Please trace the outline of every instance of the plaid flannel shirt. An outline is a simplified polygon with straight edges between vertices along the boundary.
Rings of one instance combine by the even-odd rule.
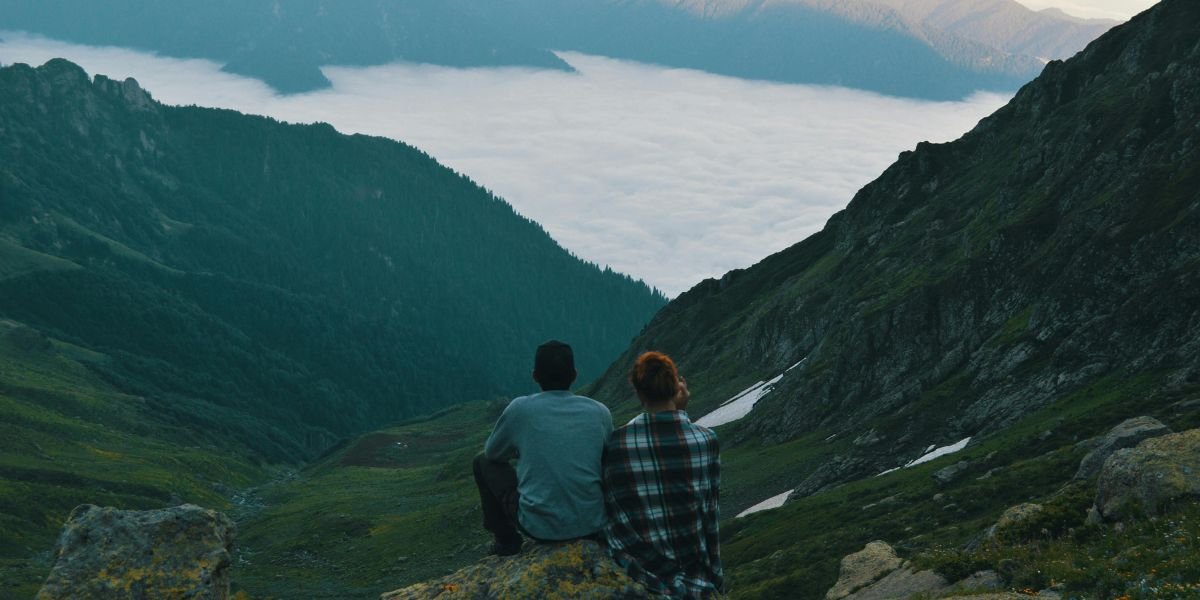
[[[612,556],[651,591],[672,597],[693,598],[717,597],[723,586],[723,576],[719,553],[718,525],[719,473],[719,445],[715,433],[690,421],[685,411],[671,411],[652,414],[644,413],[613,433],[605,447],[604,469],[605,499],[609,520],[605,533]]]

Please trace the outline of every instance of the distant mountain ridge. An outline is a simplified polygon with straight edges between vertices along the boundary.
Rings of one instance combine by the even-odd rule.
[[[571,50],[751,79],[846,86],[895,95],[934,99],[957,99],[977,90],[1012,90],[1039,73],[1044,59],[1068,57],[1114,23],[1073,19],[1030,10],[1010,0],[965,3],[952,0],[645,0],[627,1],[599,0],[385,0],[381,2],[302,0],[143,3],[132,0],[98,3],[75,0],[47,0],[33,4],[0,6],[0,28],[19,29],[81,43],[129,46],[184,57],[203,57],[222,62],[228,71],[261,79],[283,92],[304,92],[329,85],[319,68],[324,65],[375,65],[399,60],[457,67],[517,66],[571,70],[552,50]]]
[[[186,58],[197,57],[220,61],[229,72],[261,79],[283,93],[305,92],[330,85],[318,68],[325,65],[374,65],[400,60],[458,67],[514,66],[568,70],[572,68],[550,52],[510,38],[506,33],[470,17],[441,0],[383,0],[379,2],[312,0],[177,0],[170,2],[147,2],[140,0],[40,0],[34,3],[9,3],[0,7],[0,29],[21,29],[78,43],[126,46]]]
[[[976,0],[970,3],[953,0],[871,0],[880,5],[894,9],[911,21],[933,28],[1009,53],[1048,60],[1069,58],[1119,22],[1109,20],[1076,18],[1057,10],[1033,11],[1012,0]]]
[[[956,99],[978,90],[1012,90],[1039,73],[1045,58],[1068,57],[1115,23],[1069,19],[1030,10],[1011,0],[990,0],[983,5],[949,0],[697,0],[693,1],[645,0],[622,2],[607,0],[499,0],[484,4],[462,1],[462,9],[544,47],[579,51],[753,79],[848,86],[895,95],[935,99]]]

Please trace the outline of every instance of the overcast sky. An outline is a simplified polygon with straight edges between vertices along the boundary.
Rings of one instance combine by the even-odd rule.
[[[327,121],[342,131],[383,135],[412,143],[510,201],[519,212],[541,223],[557,241],[580,257],[638,277],[674,296],[704,279],[747,266],[818,231],[833,212],[844,207],[859,188],[879,175],[901,153],[923,140],[946,141],[956,138],[1007,100],[995,94],[978,95],[963,102],[929,102],[899,99],[839,88],[761,83],[576,54],[563,55],[580,73],[510,69],[462,70],[428,66],[396,65],[360,69],[328,68],[332,90],[280,98],[261,82],[225,74],[209,61],[168,59],[126,50],[88,48],[14,34],[0,34],[0,62],[40,64],[57,55],[73,60],[93,74],[137,78],[157,99],[168,103],[226,107],[295,122]]]
[[[1036,10],[1052,7],[1058,8],[1075,16],[1087,18],[1104,18],[1124,21],[1156,4],[1158,0],[1016,0],[1021,3]]]

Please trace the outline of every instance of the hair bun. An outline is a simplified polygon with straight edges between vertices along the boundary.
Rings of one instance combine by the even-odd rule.
[[[670,357],[660,352],[650,351],[640,355],[636,361],[629,377],[632,384],[640,397],[652,402],[660,402],[673,399],[678,394],[678,373],[676,365]]]

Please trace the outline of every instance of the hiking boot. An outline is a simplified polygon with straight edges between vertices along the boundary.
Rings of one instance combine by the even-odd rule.
[[[515,540],[508,540],[504,541],[498,540],[494,541],[489,550],[488,555],[505,556],[511,556],[519,554],[522,548],[522,540],[518,538]]]

